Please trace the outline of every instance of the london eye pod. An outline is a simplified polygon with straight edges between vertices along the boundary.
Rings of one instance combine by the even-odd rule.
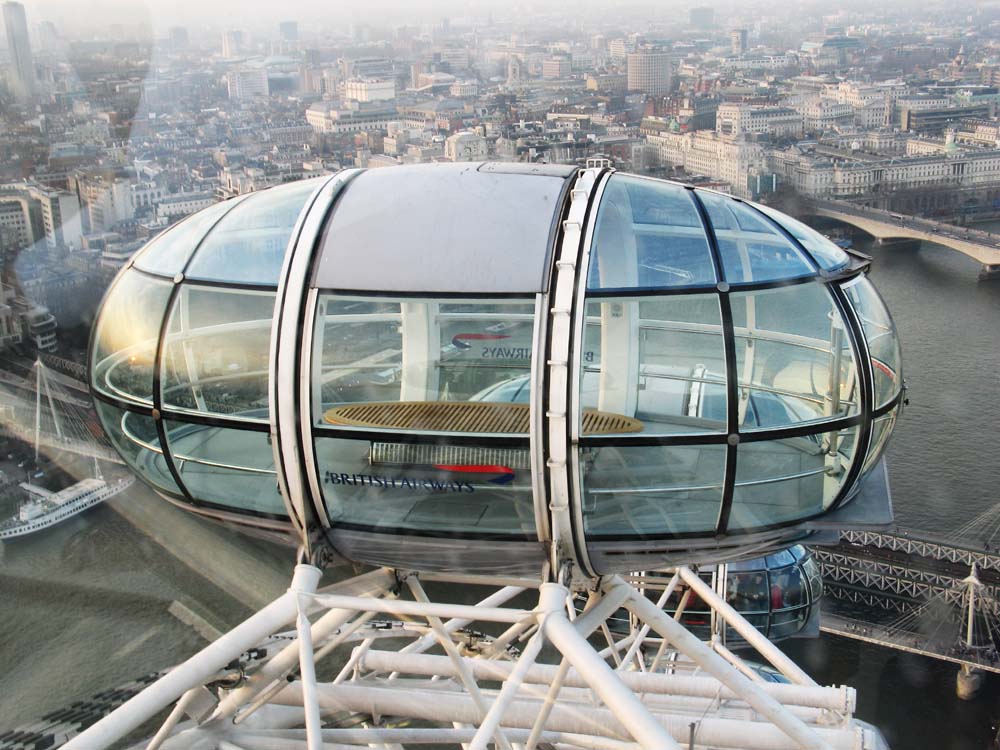
[[[331,549],[351,560],[406,569],[523,575],[567,565],[582,576],[757,556],[839,527],[887,517],[888,495],[880,460],[903,398],[900,352],[891,317],[866,275],[867,260],[845,252],[817,232],[775,210],[724,195],[657,179],[567,166],[484,163],[355,170],[262,191],[206,208],[150,242],[115,279],[96,321],[90,364],[92,390],[104,428],[126,462],[163,496],[200,514]]]

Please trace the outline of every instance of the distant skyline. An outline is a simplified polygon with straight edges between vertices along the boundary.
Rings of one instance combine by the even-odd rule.
[[[708,5],[715,9],[715,22],[721,29],[748,17],[776,16],[779,12],[773,4],[762,2],[738,3],[732,0],[722,2],[631,0],[620,2],[601,0],[534,0],[504,4],[489,0],[367,0],[363,3],[333,2],[325,0],[218,0],[208,3],[198,0],[23,0],[30,25],[45,20],[51,21],[68,34],[91,33],[115,24],[160,36],[172,25],[187,25],[196,36],[200,27],[218,29],[230,26],[251,29],[276,29],[281,20],[294,20],[332,26],[355,21],[388,27],[409,23],[432,23],[447,15],[455,24],[464,19],[482,21],[491,13],[498,20],[561,14],[564,18],[590,22],[598,20],[633,25],[644,22],[659,25],[686,25],[687,10],[694,5]],[[942,2],[917,4],[909,0],[873,5],[857,0],[832,6],[816,0],[780,8],[780,15],[793,21],[830,15],[842,10],[864,14],[919,7],[921,14],[929,18],[938,13],[953,15],[969,14],[976,6]]]

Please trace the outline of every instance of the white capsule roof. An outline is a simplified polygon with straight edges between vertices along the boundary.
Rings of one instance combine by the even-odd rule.
[[[586,574],[657,567],[673,562],[717,560],[784,545],[838,525],[885,519],[888,500],[878,462],[902,401],[901,362],[893,322],[864,273],[868,264],[803,224],[769,208],[675,183],[598,170],[546,165],[448,164],[359,171],[283,186],[210,207],[152,241],[112,285],[97,322],[91,364],[93,391],[103,423],[122,454],[162,495],[201,513],[270,532],[321,539],[346,558],[393,566],[487,572],[536,572],[542,564],[571,562]]]

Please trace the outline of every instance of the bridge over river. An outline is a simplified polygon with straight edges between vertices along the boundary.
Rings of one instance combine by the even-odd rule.
[[[959,696],[969,697],[976,691],[980,672],[1000,672],[1000,551],[992,541],[1000,516],[1000,509],[991,509],[950,535],[903,529],[843,532],[838,545],[814,547],[813,552],[821,567],[827,601],[821,620],[822,631],[960,665]]]
[[[906,238],[939,244],[950,248],[980,263],[982,267],[981,277],[991,277],[1000,275],[1000,234],[938,221],[900,214],[878,209],[869,208],[845,201],[829,200],[816,200],[811,202],[808,213],[836,220],[855,227],[881,240],[892,238]]]

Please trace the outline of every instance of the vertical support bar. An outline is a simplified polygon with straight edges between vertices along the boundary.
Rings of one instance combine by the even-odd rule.
[[[683,566],[678,570],[682,578],[698,596],[719,612],[720,616],[779,671],[794,683],[809,686],[816,686],[816,682],[750,624],[730,605],[719,598],[711,588],[701,580],[699,576],[688,568]]]
[[[302,595],[296,592],[297,616],[296,626],[299,642],[299,667],[303,699],[303,706],[308,750],[323,750],[322,728],[317,692],[312,635],[312,627],[307,616]]]
[[[535,662],[545,641],[543,633],[540,629],[529,641],[514,669],[504,682],[499,694],[491,706],[469,746],[469,750],[487,750],[487,746],[491,739],[498,729],[504,713],[515,697],[528,672]]]
[[[554,612],[543,619],[543,633],[579,673],[594,692],[598,696],[645,750],[680,750],[680,747],[664,727],[657,722],[633,691],[624,685],[619,677],[598,654],[561,612]],[[546,583],[541,587],[559,587],[562,597],[569,593],[560,584]]]
[[[570,662],[563,656],[556,676],[549,687],[544,701],[526,742],[524,750],[534,750],[550,715],[570,667]]]
[[[36,396],[35,419],[35,463],[37,463],[39,456],[40,434],[40,417],[41,395],[41,362],[40,357],[36,360]]]
[[[620,669],[629,663],[631,659],[635,656],[649,632],[651,627],[647,624],[643,624],[634,639],[626,654],[622,659]],[[670,596],[675,592],[680,580],[679,574],[675,572],[668,585],[655,604],[659,609],[663,609]]]
[[[474,677],[468,667],[462,659],[461,655],[439,617],[427,614],[426,619],[438,637],[440,644],[454,665],[460,676],[462,682],[484,719],[488,711],[485,700]],[[430,603],[428,598],[416,576],[410,575],[406,581],[417,602]],[[497,744],[504,750],[511,750],[510,744],[503,732],[498,727],[495,733]]]
[[[625,606],[642,620],[651,624],[655,630],[681,652],[745,701],[755,710],[803,748],[814,750],[831,750],[830,746],[802,721],[771,696],[763,691],[704,643],[634,590]],[[616,575],[611,580],[606,589],[629,585]],[[699,589],[698,594],[709,603],[713,603],[714,595],[710,593],[705,597]],[[690,579],[684,575],[685,568],[680,568],[681,575],[690,584]],[[712,590],[699,580],[705,589]]]

